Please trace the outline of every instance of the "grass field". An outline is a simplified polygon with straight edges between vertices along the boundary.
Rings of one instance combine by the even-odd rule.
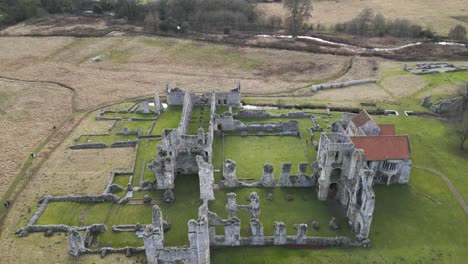
[[[263,170],[263,164],[269,163],[274,165],[274,175],[276,179],[279,179],[281,168],[281,163],[288,162],[292,162],[292,174],[296,174],[299,162],[308,162],[304,149],[299,138],[287,136],[266,136],[262,137],[254,136],[243,137],[239,136],[224,136],[224,158],[234,160],[237,164],[237,174],[238,178],[258,179],[262,176]],[[216,168],[222,161],[221,157],[213,157],[213,163]],[[214,144],[220,144],[216,142]]]
[[[358,0],[332,1],[322,0],[313,2],[313,7],[312,16],[309,20],[309,23],[318,24],[329,27],[339,23],[348,21],[355,17],[363,8],[371,8],[377,13],[382,13],[387,19],[407,19],[412,22],[422,26],[431,28],[440,34],[447,35],[449,29],[458,24],[468,26],[468,22],[466,19],[466,2],[462,0],[450,0],[443,2],[432,0],[417,0],[409,2],[402,0],[387,1],[383,0]],[[286,13],[283,7],[282,3],[261,3],[256,6],[268,15],[278,15],[284,18]]]
[[[209,203],[209,209],[217,214],[225,220],[228,216],[225,207],[227,201],[226,194],[232,192],[236,193],[237,197],[237,204],[250,204],[245,199],[250,193],[255,192],[259,195],[261,211],[259,218],[263,224],[265,236],[274,236],[273,223],[280,220],[286,224],[287,234],[293,236],[297,232],[293,229],[294,224],[306,223],[309,227],[313,221],[317,221],[320,225],[320,230],[315,230],[310,228],[308,232],[308,236],[325,236],[329,237],[340,236],[346,236],[353,237],[346,219],[338,212],[334,212],[331,205],[317,200],[316,194],[313,188],[239,188],[230,190],[225,189],[216,191],[215,196],[216,200]],[[241,236],[249,237],[251,235],[249,227],[249,223],[251,216],[248,210],[242,210],[237,215],[241,221]],[[336,217],[339,223],[342,228],[337,231],[333,231],[328,227],[328,223],[332,217]],[[224,234],[224,230],[222,226],[217,226],[217,234]],[[285,199],[286,195],[292,196],[294,200],[289,202]],[[267,196],[270,192],[273,196],[273,201],[268,201]]]
[[[334,263],[338,262],[355,263],[465,263],[468,256],[466,252],[468,229],[468,218],[442,179],[438,176],[413,167],[410,179],[411,188],[405,185],[386,186],[378,185],[374,187],[376,195],[376,204],[370,237],[373,247],[369,249],[339,249],[307,250],[295,250],[275,248],[216,249],[212,251],[212,261],[216,263],[311,263]],[[448,135],[446,126],[439,121],[425,118],[398,116],[400,117],[374,117],[378,123],[395,123],[399,134],[409,134],[412,153],[413,164],[424,166],[438,170],[446,174],[467,201],[468,195],[466,173],[460,173],[468,171],[468,152],[462,153],[457,149],[455,137]],[[426,198],[430,196],[433,200]]]
[[[138,147],[138,151],[134,171],[134,175],[132,183],[133,186],[140,186],[141,180],[147,180],[153,182],[155,178],[154,172],[150,170],[147,166],[151,161],[157,154],[157,148],[160,144],[160,140],[140,139]]]
[[[152,131],[151,132],[152,135],[161,135],[164,129],[173,128],[177,128],[179,124],[182,110],[181,107],[175,106],[170,106],[163,111],[158,119],[157,119]]]

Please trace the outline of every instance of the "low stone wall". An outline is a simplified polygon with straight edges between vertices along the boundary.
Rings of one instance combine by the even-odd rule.
[[[337,88],[342,88],[357,85],[371,83],[375,83],[378,81],[375,79],[363,79],[361,80],[353,80],[344,82],[336,83],[329,83],[314,85],[312,85],[311,90],[314,92],[318,92],[316,91],[323,90]]]
[[[31,233],[35,233],[44,232],[42,233],[51,232],[68,232],[70,229],[70,227],[66,225],[28,225],[24,227],[22,227],[16,231],[16,234],[21,237],[23,237],[27,236]]]
[[[106,144],[102,143],[84,143],[82,144],[78,144],[68,147],[71,149],[100,149],[106,148],[110,147]]]
[[[241,118],[308,118],[313,117],[313,115],[309,113],[299,112],[290,112],[286,114],[274,115],[269,113],[265,110],[239,110],[237,114],[234,115],[234,118],[238,119]]]
[[[114,120],[111,124],[109,128],[108,127],[108,131],[110,131],[114,128],[116,124],[119,120]]]
[[[111,148],[121,148],[130,147],[134,147],[138,144],[138,140],[135,140],[131,141],[125,141],[115,142],[111,144]]]
[[[216,235],[214,241],[211,242],[211,246],[223,247],[230,246],[273,246],[277,245],[282,246],[284,245],[312,247],[365,247],[362,243],[352,240],[346,237],[304,237],[301,243],[297,243],[297,236],[287,236],[285,242],[286,243],[279,244],[275,243],[275,237],[271,236],[264,236],[260,241],[258,238],[250,237],[239,237],[239,244],[229,245],[226,244],[226,240],[224,235]]]
[[[103,247],[103,248],[92,250],[87,248],[81,251],[80,250],[80,255],[93,254],[98,254],[102,256],[100,257],[104,257],[109,254],[125,254],[125,256],[130,257],[139,253],[144,252],[145,252],[145,248],[143,247],[129,247],[121,248]]]
[[[104,194],[100,195],[92,195],[76,196],[72,195],[66,196],[49,196],[48,202],[79,202],[83,203],[94,202],[107,202],[109,201],[114,202],[118,202],[120,198],[117,196],[113,194]]]
[[[36,212],[27,224],[28,226],[30,225],[34,225],[37,221],[38,219],[41,215],[47,206],[49,201],[50,196],[45,196],[47,197],[44,197],[37,211]]]
[[[157,120],[157,117],[151,118],[145,118],[133,117],[129,119],[132,121],[152,121]]]

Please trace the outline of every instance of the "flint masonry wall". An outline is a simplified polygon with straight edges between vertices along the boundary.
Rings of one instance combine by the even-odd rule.
[[[179,129],[180,134],[184,135],[187,134],[190,126],[190,122],[193,109],[193,102],[192,95],[188,93],[185,93],[181,118],[178,129]]]
[[[298,175],[291,175],[291,171],[292,163],[281,163],[281,172],[278,184],[275,183],[274,174],[274,166],[270,164],[264,164],[262,177],[258,181],[251,183],[242,182],[238,180],[236,170],[237,165],[236,165],[235,161],[227,159],[223,167],[223,177],[220,183],[220,188],[226,188],[245,187],[249,188],[270,187],[311,187],[315,186],[315,175],[307,175],[307,170],[310,169],[310,163],[304,162],[298,164]]]

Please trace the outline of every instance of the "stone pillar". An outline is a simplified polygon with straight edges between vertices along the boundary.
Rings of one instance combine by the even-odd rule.
[[[261,210],[259,201],[259,197],[256,192],[252,192],[250,195],[250,204],[249,209],[252,218],[258,218]]]
[[[308,227],[307,224],[299,224],[297,229],[296,242],[298,244],[305,244],[305,239],[306,241]]]
[[[69,249],[69,254],[74,257],[78,257],[79,256],[81,251],[85,250],[84,244],[84,240],[80,233],[79,233],[77,229],[73,228],[69,228],[71,229],[68,231]]]
[[[204,130],[201,126],[199,129],[198,127],[197,136],[197,141],[199,144],[203,144],[207,143],[205,141]]]
[[[159,229],[163,230],[163,219],[161,210],[159,206],[158,205],[154,205],[152,209],[152,224],[155,228],[159,228]]]
[[[232,217],[227,220],[224,226],[225,234],[225,245],[230,246],[240,246],[240,220],[236,217]]]
[[[190,248],[197,248],[197,226],[198,224],[196,220],[192,219],[188,221],[188,234],[189,244]]]
[[[281,186],[288,186],[290,185],[290,181],[289,177],[290,177],[291,168],[292,164],[288,162],[289,163],[282,163],[281,166],[281,172],[279,181],[278,185]]]
[[[238,210],[236,202],[236,194],[234,193],[228,193],[227,196],[227,203],[225,209],[228,213],[228,217],[230,218],[235,217]]]
[[[261,179],[260,180],[261,185],[264,187],[275,187],[275,181],[273,173],[274,172],[274,168],[272,164],[264,164],[263,169],[263,174]]]
[[[307,176],[307,169],[309,165],[309,164],[305,162],[302,162],[298,164],[298,175],[299,177],[306,176]]]
[[[259,219],[257,218],[252,218],[250,221],[250,229],[252,236],[252,244],[255,245],[264,245],[264,233],[263,226]]]
[[[147,100],[148,99],[144,99],[141,101],[142,113],[150,113],[149,108],[149,104]]]
[[[284,223],[282,222],[274,222],[274,244],[277,245],[282,245],[286,244],[287,240],[286,227]]]
[[[154,99],[155,113],[159,114],[164,111],[164,107],[163,109],[162,103],[158,94],[156,93],[155,92]]]
[[[227,159],[223,167],[223,178],[221,182],[222,187],[228,188],[237,187],[239,184],[236,173],[236,163],[232,160]]]
[[[164,241],[163,230],[152,225],[147,225],[143,234],[143,238],[145,250],[146,255],[148,264],[156,264],[158,263],[157,256],[157,252],[162,249],[163,249],[164,245]]]

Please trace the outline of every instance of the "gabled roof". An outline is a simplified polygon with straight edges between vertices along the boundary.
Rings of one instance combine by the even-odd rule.
[[[350,137],[352,141],[357,149],[363,149],[365,152],[366,159],[371,161],[384,160],[389,160],[393,159],[398,160],[411,158],[411,153],[407,134],[403,136],[360,136]]]
[[[392,136],[396,134],[395,132],[395,128],[394,124],[378,124],[379,127],[381,131],[380,134],[382,136]]]
[[[360,127],[364,125],[369,121],[373,120],[369,114],[368,114],[366,110],[364,110],[362,111],[351,119],[351,120],[354,124],[356,127]]]

